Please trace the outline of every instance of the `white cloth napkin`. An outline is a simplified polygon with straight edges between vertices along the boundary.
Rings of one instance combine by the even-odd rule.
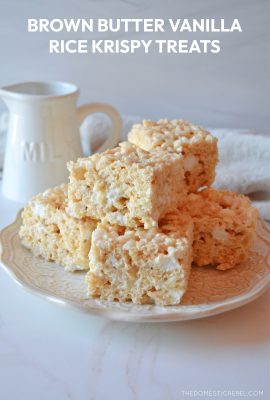
[[[217,167],[216,179],[214,185],[215,188],[226,189],[249,195],[254,204],[259,210],[262,217],[270,221],[270,138],[268,137],[255,134],[248,130],[238,129],[208,129],[218,138],[219,156],[219,163]],[[105,139],[110,132],[111,128],[110,120],[105,116],[101,114],[96,114],[87,118],[82,127],[81,132],[82,145],[85,156],[89,154],[90,150],[95,151]],[[3,164],[4,146],[7,124],[7,115],[0,116],[0,169]],[[121,139],[125,140],[130,129],[133,124],[142,120],[142,117],[127,116],[123,116],[123,129]]]
[[[270,138],[265,136],[256,135],[247,130],[234,130],[222,129],[216,130],[211,130],[216,137],[218,137],[219,161],[216,172],[216,179],[213,187],[221,189],[224,188],[240,193],[248,195],[253,202],[254,206],[258,208],[262,217],[270,221]]]

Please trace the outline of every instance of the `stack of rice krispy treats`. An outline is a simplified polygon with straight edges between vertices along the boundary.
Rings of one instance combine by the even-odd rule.
[[[204,129],[183,120],[165,120],[147,121],[134,125],[128,136],[128,141],[120,143],[116,148],[68,163],[69,183],[47,191],[34,197],[25,208],[22,214],[22,225],[19,233],[23,245],[31,250],[34,254],[64,266],[68,271],[87,270],[85,279],[89,296],[105,300],[165,306],[178,304],[187,289],[192,262],[195,267],[213,266],[219,270],[227,270],[246,260],[255,231],[257,212],[247,197],[230,192],[211,189],[215,176],[215,168],[218,161],[217,139]]]

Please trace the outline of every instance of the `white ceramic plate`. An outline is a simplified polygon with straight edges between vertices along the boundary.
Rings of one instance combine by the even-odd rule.
[[[258,219],[257,234],[250,252],[248,261],[228,271],[218,271],[210,267],[205,268],[193,267],[191,274],[189,288],[183,299],[182,304],[178,306],[161,307],[146,305],[137,305],[130,303],[107,302],[87,298],[84,280],[84,273],[80,272],[73,273],[67,272],[60,266],[54,263],[45,261],[40,258],[35,257],[21,245],[18,233],[21,222],[20,212],[15,222],[2,230],[1,235],[1,264],[8,274],[21,286],[35,294],[49,300],[87,313],[106,317],[117,320],[140,322],[159,322],[178,321],[205,317],[221,313],[241,306],[255,299],[265,291],[270,285],[270,230],[262,220]]]

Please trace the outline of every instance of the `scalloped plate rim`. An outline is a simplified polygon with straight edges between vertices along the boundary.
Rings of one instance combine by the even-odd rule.
[[[0,264],[6,273],[11,277],[14,282],[28,292],[50,302],[90,315],[105,317],[114,320],[132,322],[174,322],[205,318],[227,312],[243,306],[255,300],[270,288],[270,273],[257,282],[250,290],[241,294],[229,298],[225,300],[195,305],[179,305],[179,311],[170,311],[170,307],[146,306],[149,309],[154,311],[147,314],[141,314],[139,311],[131,314],[126,310],[115,309],[108,307],[109,302],[97,300],[92,300],[99,304],[107,304],[106,308],[105,307],[87,309],[77,302],[69,300],[57,295],[51,295],[41,288],[36,288],[19,277],[10,264],[7,258],[8,252],[3,245],[3,239],[7,231],[17,234],[17,226],[20,221],[22,210],[17,213],[15,220],[0,231]],[[269,231],[265,221],[261,219],[263,226]],[[193,311],[196,306],[197,310]]]

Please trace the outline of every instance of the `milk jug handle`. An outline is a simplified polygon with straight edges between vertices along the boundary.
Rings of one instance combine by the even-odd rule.
[[[77,110],[79,125],[81,125],[86,117],[91,114],[96,113],[103,113],[108,115],[111,120],[113,125],[113,129],[111,134],[106,140],[96,151],[101,153],[107,149],[115,147],[119,143],[122,126],[122,122],[121,118],[119,114],[115,108],[107,104],[101,103],[91,103],[84,105],[80,106]]]

